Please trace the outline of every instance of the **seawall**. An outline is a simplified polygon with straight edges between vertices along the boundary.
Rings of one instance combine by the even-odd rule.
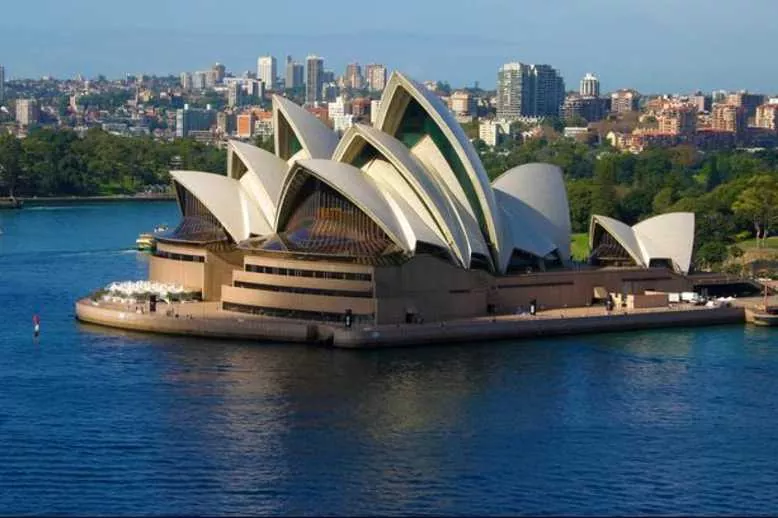
[[[424,324],[409,324],[348,329],[324,324],[276,320],[222,311],[208,303],[181,305],[179,318],[159,313],[139,313],[121,308],[95,305],[87,298],[76,303],[76,316],[81,321],[115,328],[164,334],[261,341],[318,344],[324,344],[339,348],[360,349],[501,340],[681,327],[690,327],[725,324],[744,324],[746,319],[745,307],[700,308],[648,310],[606,315],[577,315],[573,309],[567,315],[559,313],[534,316],[504,316],[493,319],[483,318]]]
[[[333,329],[333,346],[345,348],[373,348],[478,341],[484,341],[612,332],[678,327],[689,327],[741,323],[745,323],[745,309],[738,307],[716,308],[640,312],[602,316],[560,317],[526,317],[490,320],[480,319],[476,321],[368,328],[359,330]]]

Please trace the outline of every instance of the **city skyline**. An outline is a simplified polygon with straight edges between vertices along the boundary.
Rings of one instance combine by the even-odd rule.
[[[117,18],[112,10],[93,0],[82,0],[72,7],[45,0],[34,5],[11,5],[0,25],[0,46],[14,51],[0,56],[8,79],[39,76],[71,77],[76,75],[120,77],[127,73],[175,74],[219,60],[235,73],[255,69],[257,56],[271,54],[282,60],[284,55],[305,56],[313,53],[325,57],[327,68],[341,72],[349,62],[378,62],[418,77],[445,81],[458,86],[469,86],[478,81],[483,88],[494,89],[497,70],[502,64],[513,61],[554,64],[564,78],[579,78],[593,70],[601,79],[603,92],[629,86],[644,92],[679,92],[720,89],[778,90],[778,72],[765,71],[761,65],[769,56],[769,50],[759,43],[760,26],[778,12],[778,6],[765,0],[748,0],[750,17],[735,16],[736,6],[718,6],[714,13],[700,0],[691,0],[679,6],[667,0],[633,2],[628,6],[612,0],[594,0],[586,5],[538,5],[500,0],[486,0],[478,11],[484,13],[482,23],[455,6],[421,6],[402,0],[391,11],[347,0],[335,8],[343,16],[337,25],[321,25],[318,17],[300,17],[300,6],[259,6],[239,1],[232,3],[242,16],[226,22],[215,20],[204,2],[183,2],[137,0],[135,10],[151,12],[156,16]],[[361,27],[381,9],[382,25],[399,29],[376,31],[364,29],[346,30],[342,27]],[[272,15],[289,27],[279,31],[277,24],[256,24]],[[539,23],[516,28],[516,20],[538,19]],[[710,37],[723,31],[737,37],[727,38]],[[555,19],[553,32],[542,20]],[[414,12],[412,18],[396,14]],[[683,20],[691,16],[695,25]],[[264,29],[272,26],[273,35]]]

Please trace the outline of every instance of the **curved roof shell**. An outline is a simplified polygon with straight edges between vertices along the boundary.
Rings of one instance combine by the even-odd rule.
[[[694,244],[695,230],[695,214],[691,212],[676,212],[664,214],[647,219],[635,225],[633,229],[641,245],[644,256],[649,264],[651,259],[671,259],[675,269],[686,274],[690,269]]]
[[[542,235],[555,244],[561,257],[566,260],[570,257],[571,235],[572,230],[568,200],[562,170],[556,165],[541,163],[530,163],[513,168],[503,174],[492,183],[496,193],[502,192],[533,210],[526,214],[527,219],[523,221],[514,219],[509,223],[504,221],[505,225],[517,225],[531,227],[534,232]]]
[[[414,245],[408,238],[402,223],[396,215],[397,209],[392,207],[376,185],[374,181],[361,170],[351,165],[330,160],[315,159],[297,161],[286,179],[281,195],[278,214],[275,224],[275,230],[281,231],[286,219],[294,208],[294,192],[290,187],[296,184],[295,180],[298,175],[307,174],[316,177],[337,191],[372,219],[400,248],[409,253],[413,251]]]
[[[589,240],[590,248],[594,248],[595,231],[598,225],[611,235],[624,249],[639,266],[648,267],[653,259],[665,259],[671,261],[675,270],[684,273],[688,273],[690,269],[694,243],[695,223],[695,214],[690,212],[684,213],[678,213],[664,214],[647,219],[632,227],[612,218],[593,214],[590,225]]]
[[[402,140],[405,124],[420,114],[408,112],[410,106],[419,106],[436,127],[425,129],[426,136],[433,140],[449,166],[455,174],[467,197],[467,204],[474,213],[486,241],[492,243],[495,253],[499,254],[501,235],[500,222],[494,195],[485,170],[472,144],[450,111],[438,97],[424,87],[395,71],[388,83],[381,101],[376,123],[378,129]],[[405,141],[405,146],[412,148],[417,142]]]
[[[229,177],[211,173],[192,171],[171,171],[174,180],[201,202],[221,224],[225,230],[235,242],[243,241],[252,235],[265,235],[271,233],[272,229],[257,205],[243,188],[239,181]]]
[[[422,165],[401,142],[389,135],[374,128],[362,125],[355,125],[346,132],[333,156],[334,160],[355,164],[361,161],[360,155],[367,144],[377,151],[380,158],[390,163],[396,169],[396,175],[388,171],[382,176],[405,200],[446,245],[462,266],[468,267],[470,252],[469,237],[461,223],[454,205],[438,184],[429,174]],[[480,240],[480,233],[475,237]]]
[[[278,95],[273,95],[273,116],[276,154],[284,160],[307,158],[316,159],[330,158],[338,143],[338,138],[336,134],[314,115],[291,101]]]
[[[229,140],[228,168],[230,176],[240,182],[246,191],[258,205],[269,225],[275,220],[278,202],[282,185],[288,169],[287,163],[275,155],[261,148],[235,140]],[[238,177],[235,173],[240,170],[233,165],[237,157],[247,170]]]

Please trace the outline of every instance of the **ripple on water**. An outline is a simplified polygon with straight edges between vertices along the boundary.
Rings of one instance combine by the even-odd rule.
[[[144,278],[148,266],[144,258],[128,250],[138,233],[177,219],[175,204],[125,204],[1,214],[0,273],[0,351],[0,514],[138,515],[143,514],[210,515],[290,514],[294,515],[765,514],[778,509],[778,431],[774,381],[778,376],[778,342],[770,331],[728,327],[393,351],[346,352],[291,346],[155,337],[78,325],[73,319],[72,301],[112,280]],[[42,314],[44,334],[37,345],[31,341],[30,316]]]

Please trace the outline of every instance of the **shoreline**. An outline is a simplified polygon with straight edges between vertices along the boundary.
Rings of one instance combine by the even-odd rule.
[[[23,202],[24,206],[35,206],[55,204],[84,203],[124,202],[152,202],[175,201],[176,197],[172,194],[162,194],[160,195],[120,195],[98,196],[68,196],[46,197],[17,197],[16,199]]]
[[[635,310],[629,312],[610,314],[588,308],[572,308],[564,310],[550,310],[535,317],[508,315],[493,318],[479,318],[424,324],[381,325],[350,329],[331,324],[296,321],[284,321],[223,311],[214,302],[177,304],[171,307],[177,317],[163,314],[134,312],[130,306],[96,303],[85,297],[75,304],[76,318],[81,321],[102,326],[150,333],[226,339],[238,339],[318,345],[349,349],[364,349],[453,344],[471,341],[489,342],[550,336],[594,334],[609,332],[732,324],[746,325],[747,321],[745,304],[719,308],[687,307]]]

